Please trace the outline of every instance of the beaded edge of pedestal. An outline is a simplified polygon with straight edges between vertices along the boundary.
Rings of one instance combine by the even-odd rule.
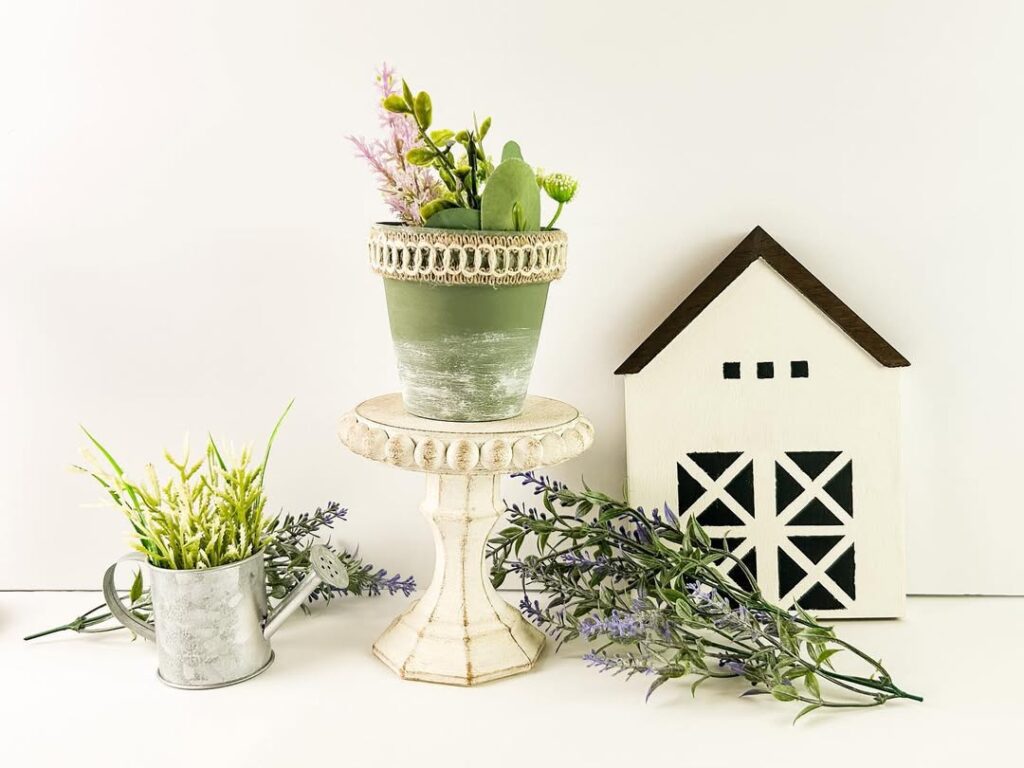
[[[369,459],[405,469],[441,474],[501,474],[555,465],[579,456],[593,444],[594,428],[582,415],[557,427],[532,432],[489,435],[483,440],[480,436],[454,434],[447,440],[428,434],[386,427],[362,419],[352,411],[341,418],[338,433],[342,443],[352,452]]]

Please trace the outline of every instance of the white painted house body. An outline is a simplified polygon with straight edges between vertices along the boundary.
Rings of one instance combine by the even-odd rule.
[[[628,492],[631,503],[649,508],[667,503],[683,517],[691,514],[749,566],[767,598],[788,607],[796,601],[818,615],[849,618],[902,616],[904,606],[903,499],[899,467],[900,368],[908,363],[844,305],[759,228],[675,312],[675,327],[662,327],[624,364]],[[798,278],[799,288],[771,264]],[[729,574],[743,584],[739,568]],[[851,330],[868,344],[853,340]]]

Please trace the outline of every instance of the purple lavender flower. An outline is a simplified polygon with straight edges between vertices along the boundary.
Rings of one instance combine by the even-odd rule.
[[[598,635],[603,634],[617,640],[629,640],[639,638],[645,634],[647,627],[645,619],[641,614],[631,613],[623,613],[614,609],[607,618],[592,616],[584,618],[580,624],[580,633],[588,639],[592,639]]]
[[[403,579],[399,573],[389,576],[387,571],[379,568],[374,574],[368,577],[366,584],[366,592],[372,596],[378,596],[385,591],[390,595],[394,595],[400,592],[407,598],[416,590],[415,578],[411,576]],[[366,572],[370,571],[373,566],[366,566]]]
[[[588,667],[596,668],[601,672],[611,671],[614,675],[624,672],[629,676],[636,674],[643,674],[648,675],[655,674],[656,670],[644,659],[628,655],[622,655],[610,656],[602,652],[588,651],[582,658]]]
[[[423,145],[411,115],[391,113],[378,105],[378,118],[386,133],[383,139],[367,140],[361,137],[347,136],[348,140],[355,146],[358,156],[367,161],[376,176],[386,203],[393,213],[405,224],[416,225],[421,223],[420,207],[441,194],[440,182],[433,168],[413,165],[405,158],[409,151]],[[395,72],[384,62],[377,75],[378,104],[389,96],[397,93]]]
[[[522,613],[529,619],[539,626],[543,626],[545,622],[545,616],[537,600],[532,601],[524,594],[523,598],[520,600],[519,607]]]
[[[719,666],[726,669],[734,674],[738,676],[742,676],[746,674],[746,666],[740,661],[733,659],[723,659],[719,661]]]
[[[597,568],[608,568],[610,564],[609,559],[604,555],[599,555],[595,558],[588,557],[586,554],[578,552],[567,552],[560,555],[559,560],[564,564],[579,567],[585,570]]]

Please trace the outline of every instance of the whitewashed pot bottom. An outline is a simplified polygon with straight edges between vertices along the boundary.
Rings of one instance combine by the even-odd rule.
[[[500,475],[428,475],[427,492],[421,508],[434,527],[436,550],[434,579],[422,598],[396,619],[377,641],[373,649],[377,657],[404,679],[461,685],[473,685],[531,670],[544,646],[544,635],[524,619],[518,610],[505,601],[490,584],[482,557],[486,540],[499,515]]]

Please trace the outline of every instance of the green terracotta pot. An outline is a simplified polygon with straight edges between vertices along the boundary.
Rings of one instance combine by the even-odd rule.
[[[550,283],[564,272],[566,237],[562,232],[535,232],[525,233],[471,232],[377,225],[370,235],[371,266],[383,276],[389,316],[405,407],[416,416],[449,421],[489,421],[513,417],[521,413],[531,375]]]

